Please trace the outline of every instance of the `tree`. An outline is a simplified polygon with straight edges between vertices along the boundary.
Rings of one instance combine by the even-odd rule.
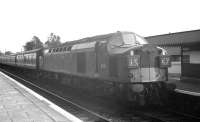
[[[11,51],[7,51],[6,50],[5,55],[9,55],[13,53]]]
[[[43,46],[43,44],[37,36],[33,36],[32,40],[28,42],[27,41],[24,47],[25,52],[26,51],[36,49],[44,47]]]
[[[53,33],[52,32],[48,38],[49,39],[45,42],[45,46],[48,47],[53,47],[61,45],[60,38],[60,36],[56,35]]]

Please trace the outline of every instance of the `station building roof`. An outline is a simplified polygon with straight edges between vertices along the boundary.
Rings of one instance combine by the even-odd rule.
[[[154,44],[161,46],[174,46],[187,45],[191,45],[191,44],[193,45],[200,44],[200,30],[191,30],[193,31],[188,31],[173,33],[165,34],[161,35],[157,35],[153,36],[145,37],[148,42]]]

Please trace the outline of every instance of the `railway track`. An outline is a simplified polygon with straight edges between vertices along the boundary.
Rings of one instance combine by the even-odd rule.
[[[84,121],[82,122],[107,122],[111,121],[110,119],[103,116],[84,107],[75,103],[52,92],[34,84],[18,76],[8,72],[6,70],[2,69],[0,69],[3,72],[15,79],[16,79],[21,82],[25,85],[33,90],[38,92],[41,95],[45,97],[51,101],[62,107],[62,108],[71,113],[80,119]]]
[[[10,73],[2,69],[0,69],[2,71],[8,75],[16,79],[21,82],[35,91],[39,92],[42,95],[46,97],[51,101],[62,107],[64,109],[73,114],[85,122],[108,122],[106,121],[113,122],[196,122],[200,121],[200,118],[187,114],[186,114],[172,110],[167,109],[169,110],[158,108],[151,109],[153,108],[145,109],[133,109],[129,111],[123,110],[120,113],[119,117],[113,117],[113,115],[112,115],[101,113],[96,112],[89,109],[71,101],[72,100],[67,99],[61,95],[58,95],[58,94],[40,87],[20,77]]]
[[[147,120],[151,120],[153,122],[199,122],[200,120],[200,118],[198,117],[193,116],[186,114],[174,111],[175,110],[169,110],[163,109],[165,110],[155,109],[150,109],[146,110],[137,110],[132,113],[136,114],[141,115],[144,117],[150,118]]]

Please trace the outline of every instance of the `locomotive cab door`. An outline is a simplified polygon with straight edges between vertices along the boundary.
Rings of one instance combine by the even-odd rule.
[[[100,41],[102,42],[97,42],[95,48],[96,46],[95,50],[96,54],[96,75],[103,77],[106,77],[108,74],[108,56],[107,49],[107,45],[106,41]]]

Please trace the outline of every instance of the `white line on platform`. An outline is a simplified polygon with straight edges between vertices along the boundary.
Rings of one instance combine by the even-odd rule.
[[[200,96],[200,93],[196,92],[193,92],[179,89],[175,89],[175,91],[181,93],[195,96]]]
[[[48,103],[51,108],[60,113],[64,116],[70,120],[74,122],[84,122],[70,113],[61,108],[47,99],[42,96],[38,94],[32,90],[23,85],[12,78],[8,76],[2,72],[0,72],[0,74],[4,75],[4,76],[18,85],[24,89],[31,94],[34,95],[34,96],[42,101],[44,101]]]

